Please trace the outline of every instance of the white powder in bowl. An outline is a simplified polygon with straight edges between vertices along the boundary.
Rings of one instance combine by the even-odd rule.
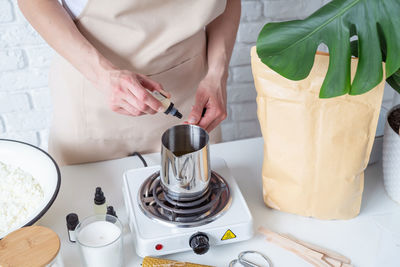
[[[11,229],[26,221],[27,218],[41,205],[44,198],[44,193],[39,183],[35,180],[33,176],[20,168],[5,164],[0,161],[0,236],[6,234]]]

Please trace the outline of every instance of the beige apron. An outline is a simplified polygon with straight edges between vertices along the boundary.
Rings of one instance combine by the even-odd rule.
[[[192,108],[197,87],[207,71],[205,26],[224,11],[226,0],[122,0],[115,1],[103,0],[89,0],[83,12],[76,20],[77,27],[88,40],[108,59],[116,66],[146,75],[162,84],[164,88],[172,94],[172,100],[186,119]],[[111,111],[105,94],[98,89],[62,57],[57,56],[53,62],[48,83],[52,91],[54,113],[49,142],[49,151],[59,164],[73,164],[118,158],[126,156],[134,151],[145,153],[159,151],[161,134],[171,126],[182,123],[178,118],[161,113],[134,117],[119,114]],[[211,133],[211,140],[215,142],[220,140],[220,129],[218,128]]]

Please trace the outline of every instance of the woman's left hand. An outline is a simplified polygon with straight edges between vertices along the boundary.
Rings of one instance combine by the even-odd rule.
[[[228,70],[229,62],[232,52],[240,19],[240,14],[241,4],[240,0],[231,0],[227,2],[224,12],[210,23],[206,26],[207,42],[207,59],[208,71],[206,76],[200,83],[196,93],[195,103],[189,116],[187,123],[195,124],[210,132],[220,124],[227,117],[226,102],[226,84],[228,76]],[[202,115],[204,107],[206,110],[204,116]]]
[[[222,78],[217,78],[210,75],[207,75],[200,83],[196,93],[195,103],[189,116],[187,123],[197,125],[210,132],[220,124],[227,117],[226,102],[226,77]],[[206,110],[202,118],[203,109],[207,109]]]

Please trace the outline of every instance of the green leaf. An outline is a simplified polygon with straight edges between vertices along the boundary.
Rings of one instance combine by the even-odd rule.
[[[398,92],[400,93],[400,69],[396,71],[396,72],[386,79],[386,80],[391,86],[394,89]],[[351,49],[352,55],[358,57],[358,42],[359,41],[355,40],[351,42]],[[386,56],[387,54],[386,49],[386,45],[382,43],[381,48],[383,61],[386,61]]]
[[[399,70],[396,72],[386,80],[392,88],[396,90],[399,94],[400,92],[400,70]]]
[[[377,86],[383,77],[381,48],[385,45],[386,57],[386,77],[390,76],[400,68],[400,0],[334,0],[317,11],[305,20],[297,20],[278,23],[269,23],[265,25],[259,35],[257,42],[257,52],[262,62],[286,78],[294,80],[300,80],[306,78],[309,74],[313,65],[315,53],[319,44],[324,43],[329,47],[330,59],[328,71],[320,91],[320,97],[325,98],[338,96],[348,93],[352,95],[362,94]],[[353,84],[351,84],[350,68],[351,52],[350,38],[355,33],[358,37],[357,51],[359,56],[359,62]]]

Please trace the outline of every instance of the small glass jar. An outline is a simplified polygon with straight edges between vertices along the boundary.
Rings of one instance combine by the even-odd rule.
[[[122,238],[123,234],[123,227],[118,218],[111,215],[94,215],[83,220],[75,229],[76,238],[76,242],[78,245],[83,265],[87,267],[123,267],[123,242]]]

